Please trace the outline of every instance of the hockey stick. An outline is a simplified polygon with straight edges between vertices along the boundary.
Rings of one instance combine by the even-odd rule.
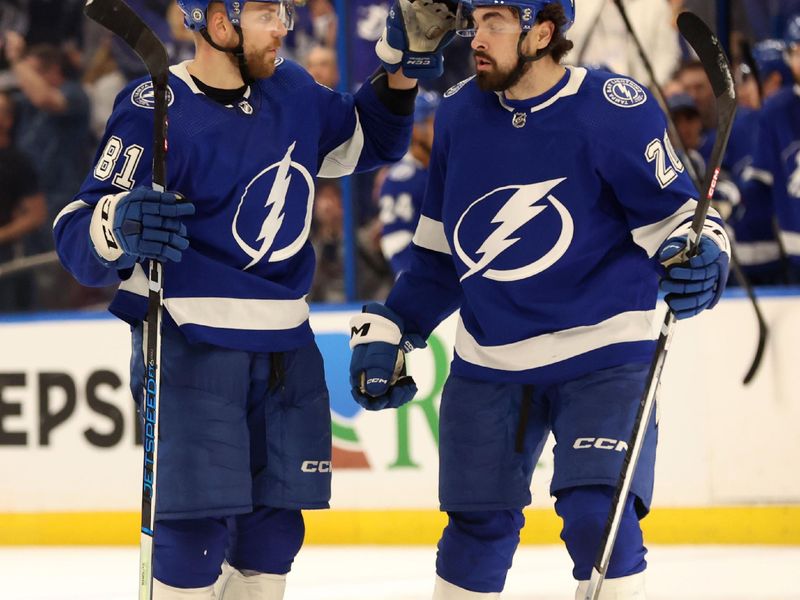
[[[149,263],[149,290],[146,332],[146,365],[142,411],[145,421],[140,545],[139,600],[151,600],[153,584],[153,536],[155,521],[159,418],[162,304],[163,298],[163,274],[162,265],[152,259]],[[154,190],[164,192],[166,182],[166,152],[168,57],[162,42],[134,11],[121,0],[87,0],[84,11],[87,16],[121,38],[139,57],[145,64],[153,82],[154,102],[154,120],[152,186]]]
[[[688,236],[687,248],[677,256],[675,262],[683,262],[697,253],[703,228],[720,173],[722,161],[732,128],[736,109],[735,88],[729,64],[719,41],[700,18],[692,13],[684,12],[678,17],[678,25],[681,33],[698,55],[706,71],[717,99],[718,134],[711,154],[703,187],[706,193],[698,199],[698,203]],[[640,402],[612,502],[607,523],[601,540],[600,547],[592,572],[585,600],[597,600],[606,574],[618,532],[623,510],[630,490],[649,421],[651,417],[657,391],[676,321],[671,309],[665,317],[643,395]]]
[[[701,179],[694,166],[685,147],[684,148],[673,119],[669,111],[665,96],[656,79],[653,67],[640,41],[631,24],[622,0],[613,0],[624,22],[626,28],[637,49],[640,58],[651,81],[651,88],[666,115],[670,138],[687,159],[685,165],[687,172],[700,194],[705,189],[701,184]],[[753,286],[743,272],[732,248],[730,259],[731,268],[751,303],[755,312],[759,333],[756,352],[749,368],[743,380],[743,384],[749,384],[758,370],[761,364],[768,336],[768,328],[759,305]]]

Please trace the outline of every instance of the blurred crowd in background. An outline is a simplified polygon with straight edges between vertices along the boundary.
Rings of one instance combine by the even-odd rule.
[[[103,307],[112,290],[82,288],[65,273],[53,257],[52,220],[72,199],[87,173],[117,94],[130,81],[146,75],[143,65],[126,47],[82,15],[84,0],[2,0],[0,7],[0,313]],[[730,47],[742,109],[726,163],[726,178],[720,190],[720,203],[744,249],[739,258],[757,285],[794,282],[781,264],[781,252],[771,216],[758,215],[770,231],[740,236],[735,230],[747,204],[741,195],[754,139],[755,120],[765,97],[794,82],[788,61],[792,48],[786,45],[785,30],[792,16],[800,13],[800,0],[731,0],[723,5],[713,0],[625,0],[629,16],[651,62],[657,82],[663,89],[681,141],[673,140],[701,174],[713,143],[714,97],[703,70],[677,32],[675,17],[684,9],[692,10],[714,27],[719,21],[718,6],[724,9],[731,24]],[[400,165],[344,181],[320,180],[316,191],[312,235],[319,262],[310,302],[341,302],[349,299],[345,283],[345,214],[352,214],[354,229],[355,296],[359,299],[382,299],[402,267],[402,250],[410,241],[417,217],[418,200],[392,190],[426,168],[438,95],[474,72],[469,39],[458,38],[446,51],[445,76],[426,85],[429,92],[419,103],[413,143],[408,156]],[[345,91],[354,89],[378,67],[372,47],[382,31],[389,6],[388,0],[346,0],[346,19],[340,20],[332,0],[310,0],[298,10],[295,29],[286,40],[281,54],[304,65],[319,83]],[[613,0],[577,0],[577,21],[567,36],[576,44],[566,62],[627,74],[648,85],[653,84]],[[174,0],[126,0],[164,41],[174,63],[191,58],[194,43]],[[352,211],[345,210],[348,197]]]

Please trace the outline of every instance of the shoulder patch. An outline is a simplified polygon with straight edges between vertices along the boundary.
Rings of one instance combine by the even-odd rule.
[[[632,108],[644,104],[647,100],[647,94],[642,86],[630,79],[626,78],[613,78],[606,81],[603,90],[606,100],[610,103],[621,108]]]
[[[460,91],[467,83],[472,80],[476,76],[472,76],[456,84],[449,89],[444,93],[444,98],[448,98],[454,95]]]
[[[135,88],[131,94],[131,102],[136,106],[141,108],[153,110],[155,105],[154,98],[153,84],[152,81],[147,81]],[[171,87],[167,86],[167,100],[168,106],[172,106],[174,100],[174,96]]]

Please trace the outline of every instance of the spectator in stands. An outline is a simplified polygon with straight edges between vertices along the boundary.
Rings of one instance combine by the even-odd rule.
[[[336,181],[319,179],[317,183],[313,214],[313,223],[311,239],[317,259],[316,270],[309,300],[317,302],[341,302],[345,301],[343,246],[343,214],[341,189]]]
[[[576,20],[569,33],[575,46],[565,59],[574,64],[607,64],[612,71],[629,75],[646,84],[651,83],[634,41],[629,34],[615,4],[609,0],[581,0],[579,9],[576,13]],[[665,84],[678,66],[681,55],[678,33],[674,25],[673,10],[668,0],[625,0],[624,5],[634,30],[642,44],[653,67],[658,84]]]
[[[324,46],[330,48],[336,47],[338,26],[338,21],[335,8],[330,0],[309,0],[307,4],[296,8],[294,29],[284,42],[284,48],[283,52],[296,61],[304,63],[309,52],[314,46]]]
[[[340,78],[339,68],[336,51],[331,48],[323,46],[315,46],[309,52],[306,57],[305,66],[307,70],[317,82],[332,89],[336,89],[339,84]]]
[[[92,145],[101,139],[106,127],[106,123],[112,112],[117,95],[125,86],[127,82],[125,76],[119,68],[112,51],[112,42],[110,37],[105,37],[93,55],[88,65],[82,80],[86,92],[90,100],[90,128],[92,135]]]
[[[683,65],[678,72],[677,78],[684,89],[694,100],[705,130],[713,130],[716,126],[716,99],[712,88],[701,62],[694,60]]]
[[[47,213],[44,197],[39,190],[35,171],[27,158],[15,148],[13,143],[14,109],[11,97],[8,93],[0,92],[0,265],[23,255],[22,242],[26,236],[44,225]],[[16,312],[28,309],[32,306],[32,280],[30,274],[25,273],[6,277],[0,280],[0,312]]]
[[[668,107],[680,140],[678,147],[684,148],[688,154],[695,168],[695,172],[702,174],[705,170],[705,162],[699,152],[703,142],[703,125],[697,105],[692,96],[684,92],[672,95],[667,98]],[[680,156],[682,161],[686,160],[687,156]]]
[[[89,159],[88,133],[89,129],[89,101],[80,83],[71,78],[64,53],[54,46],[42,45],[26,49],[24,40],[18,34],[6,33],[6,57],[15,75],[20,91],[17,117],[16,141],[19,148],[34,163],[47,204],[50,217],[54,217],[69,202],[80,187]],[[52,248],[52,240],[48,234],[49,243],[43,241],[44,249]]]

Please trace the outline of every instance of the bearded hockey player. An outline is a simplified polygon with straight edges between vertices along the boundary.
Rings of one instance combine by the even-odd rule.
[[[309,325],[308,294],[316,262],[308,239],[316,176],[336,177],[398,161],[408,149],[417,83],[403,75],[428,76],[442,72],[440,49],[452,35],[453,14],[444,14],[436,38],[422,52],[413,34],[384,43],[386,69],[382,67],[354,96],[336,93],[316,83],[301,67],[276,57],[294,17],[292,0],[177,0],[196,42],[195,59],[172,67],[169,82],[169,146],[166,193],[152,191],[153,88],[150,81],[135,81],[119,94],[92,170],[75,199],[55,220],[55,236],[60,259],[79,281],[89,286],[120,285],[110,310],[131,325],[133,336],[131,379],[134,398],[142,399],[144,332],[148,287],[143,265],[151,259],[164,263],[164,319],[161,356],[162,379],[156,520],[154,539],[154,596],[155,600],[211,599],[224,558],[232,567],[218,587],[223,600],[281,600],[287,574],[305,536],[301,509],[328,508],[331,470],[330,411],[321,357]]]
[[[572,0],[474,0],[462,3],[457,24],[472,40],[477,75],[447,91],[437,114],[427,191],[413,241],[410,267],[398,279],[385,305],[370,304],[352,322],[350,382],[355,400],[370,410],[398,406],[412,399],[417,388],[403,370],[403,353],[419,347],[442,320],[458,309],[454,360],[442,396],[440,422],[440,505],[450,518],[437,548],[435,600],[486,600],[500,597],[523,526],[523,508],[531,502],[530,479],[549,432],[556,438],[552,490],[563,525],[561,536],[572,559],[581,600],[599,546],[632,425],[645,384],[661,318],[656,309],[659,284],[676,316],[683,320],[717,304],[728,275],[729,242],[716,212],[707,221],[697,257],[665,268],[662,264],[682,252],[696,204],[694,189],[666,134],[666,119],[648,90],[628,77],[560,65],[571,44],[564,36],[576,14]],[[639,522],[650,510],[658,428],[652,419],[601,595],[604,600],[644,599],[645,548]]]

